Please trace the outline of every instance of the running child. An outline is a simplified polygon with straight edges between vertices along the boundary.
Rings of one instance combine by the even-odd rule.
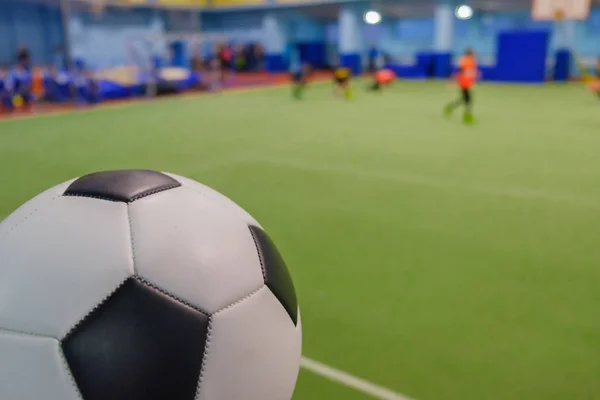
[[[293,86],[293,97],[298,100],[302,98],[303,94],[308,82],[308,77],[310,73],[311,68],[309,64],[305,63],[292,69],[291,73],[291,77]]]
[[[444,112],[447,116],[451,115],[455,109],[464,106],[463,118],[463,122],[467,124],[472,124],[474,121],[472,110],[473,106],[472,89],[476,82],[478,77],[478,70],[476,58],[473,50],[468,49],[460,60],[459,65],[459,69],[455,78],[460,90],[460,97],[456,100],[450,103],[445,107]]]
[[[33,76],[29,70],[22,64],[18,63],[15,67],[13,74],[14,93],[13,104],[15,103],[16,108],[21,108],[26,111],[32,110],[31,109],[34,99],[32,91]]]
[[[339,67],[334,70],[334,95],[338,96],[342,96],[347,100],[351,99],[352,95],[352,91],[350,83],[350,79],[351,73],[348,68]]]
[[[597,95],[600,99],[600,57],[597,62],[596,69],[596,73],[595,78],[590,81],[588,85],[588,89],[593,93]]]

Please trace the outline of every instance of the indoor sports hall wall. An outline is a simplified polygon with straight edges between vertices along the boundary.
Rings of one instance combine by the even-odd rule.
[[[210,12],[201,14],[200,24],[202,31],[210,33],[216,33],[223,34],[231,40],[245,43],[248,42],[262,41],[263,37],[262,32],[262,23],[264,15],[264,11],[258,11],[230,12]]]
[[[289,63],[293,58],[291,47],[299,48],[316,67],[322,67],[326,65],[326,25],[322,22],[293,10],[277,10],[278,17],[284,21],[285,36],[288,42],[288,49],[285,55],[285,61]],[[233,12],[217,12],[203,13],[201,19],[202,31],[209,33],[221,33],[234,43],[263,43],[270,38],[265,36],[263,25],[265,16],[268,11],[263,10],[259,11]]]
[[[268,11],[261,10],[259,11],[223,12],[213,12],[201,14],[201,25],[203,31],[211,33],[223,33],[229,38],[234,41],[246,42],[259,41],[263,39],[263,18]],[[278,14],[283,16],[286,25],[288,39],[293,42],[324,42],[326,34],[326,24],[297,12],[291,10],[275,11]]]
[[[37,64],[50,64],[56,61],[57,47],[63,43],[63,32],[60,13],[57,7],[38,4],[32,4],[20,1],[2,0],[0,4],[0,64],[13,63],[18,46],[25,46],[30,49],[33,62]]]
[[[492,65],[495,61],[498,32],[510,30],[548,30],[554,33],[554,23],[538,22],[531,20],[529,11],[524,10],[521,12],[476,14],[471,20],[463,21],[456,20],[453,53],[460,54],[468,47],[474,48],[484,63]],[[414,59],[416,53],[433,50],[434,32],[434,22],[432,17],[416,17],[399,19],[386,19],[376,28],[365,26],[363,49],[366,53],[369,46],[374,44],[394,59],[405,62]],[[202,15],[204,29],[225,33],[234,39],[249,38],[254,41],[262,36],[261,23],[265,11],[233,11]],[[326,41],[330,50],[329,58],[333,58],[335,53],[333,44],[337,43],[337,21],[319,21],[303,16],[300,12],[296,12],[296,18],[292,10],[276,11],[288,14],[288,23],[290,27],[289,37],[291,41]],[[593,9],[588,21],[575,23],[575,37],[573,43],[566,43],[560,39],[560,34],[551,34],[550,49],[551,54],[558,48],[573,46],[581,57],[593,58],[600,54],[600,9]]]
[[[129,38],[149,34],[161,34],[173,29],[163,11],[144,9],[113,9],[109,8],[99,17],[75,12],[68,21],[73,55],[86,61],[96,69],[132,63],[129,47]],[[452,51],[455,55],[462,53],[466,47],[473,47],[477,52],[483,64],[493,64],[496,58],[498,33],[507,30],[530,30],[544,29],[552,32],[550,43],[550,56],[559,48],[571,47],[584,59],[592,60],[600,56],[600,7],[592,10],[590,17],[587,21],[574,23],[574,38],[567,43],[552,23],[541,23],[532,21],[527,10],[509,13],[476,13],[473,19],[466,21],[455,20],[455,32]],[[219,10],[199,13],[199,25],[203,31],[222,33],[235,42],[261,42],[265,40],[263,23],[266,13],[276,14],[284,23],[287,34],[287,41],[291,44],[303,43],[312,46],[314,51],[324,49],[324,56],[331,63],[336,63],[338,43],[338,21],[333,15],[330,20],[316,19],[304,13],[300,7],[268,8],[263,5],[262,9],[230,10]],[[55,50],[62,42],[61,19],[57,8],[43,4],[34,4],[17,0],[1,0],[0,5],[0,63],[13,61],[17,46],[24,45],[30,49],[35,64],[46,64],[55,63],[61,58]],[[397,62],[413,63],[416,53],[433,50],[434,38],[434,21],[432,16],[392,19],[384,17],[383,22],[376,26],[364,26],[363,38],[359,48],[364,56],[373,44]]]
[[[83,60],[93,68],[105,68],[128,64],[132,64],[132,39],[148,34],[163,34],[165,30],[165,23],[161,13],[155,10],[133,9],[124,10],[116,9],[106,9],[100,17],[81,13],[73,15],[69,21],[70,36],[72,49],[72,54],[74,58]]]

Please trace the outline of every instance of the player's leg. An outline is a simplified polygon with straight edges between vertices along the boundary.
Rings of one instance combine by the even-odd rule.
[[[334,78],[333,83],[333,92],[334,96],[338,97],[342,97],[343,91],[342,85],[343,87],[342,81],[338,78]]]
[[[293,74],[293,79],[294,83],[293,90],[293,96],[297,99],[301,99],[304,93],[304,91],[307,85],[307,81],[306,78],[302,72],[298,72]]]
[[[371,91],[380,91],[382,88],[382,82],[375,76],[373,80],[373,81],[368,88]]]
[[[301,95],[300,81],[297,72],[291,72],[290,76],[292,83],[292,96],[296,99],[300,99]]]
[[[227,67],[227,63],[225,60],[221,60],[220,62],[219,69],[219,73],[218,78],[219,84],[221,87],[225,85],[224,84],[226,77]]]
[[[32,110],[34,102],[34,98],[33,94],[29,91],[27,91],[22,95],[23,103],[23,111],[28,112]]]
[[[464,104],[465,100],[464,99],[464,90],[461,89],[461,95],[455,100],[447,104],[444,109],[444,112],[446,116],[450,116],[454,110]]]
[[[345,78],[347,79],[344,79],[341,86],[342,86],[342,92],[346,100],[350,100],[352,97],[352,89],[349,78]]]
[[[468,124],[473,123],[474,119],[472,111],[473,105],[473,100],[472,93],[470,88],[464,88],[462,91],[462,95],[465,106],[465,110],[463,116],[463,121]]]
[[[595,94],[600,98],[600,77],[597,78],[588,83],[588,88],[591,92]]]

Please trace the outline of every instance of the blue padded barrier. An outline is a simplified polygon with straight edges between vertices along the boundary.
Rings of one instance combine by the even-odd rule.
[[[346,54],[340,54],[340,66],[346,68],[350,69],[353,75],[357,75],[361,74],[362,70],[362,60],[360,54],[354,53],[350,53]]]
[[[301,62],[310,64],[314,68],[327,68],[326,51],[326,42],[302,42],[296,44],[299,53],[299,57]]]
[[[480,79],[484,81],[492,81],[496,79],[496,71],[497,67],[495,66],[479,66],[479,70],[481,74],[481,75]]]
[[[566,49],[561,49],[556,52],[555,58],[555,62],[553,74],[553,78],[555,81],[562,82],[568,81],[570,77],[570,71],[572,63],[572,55],[570,50]]]
[[[499,81],[525,83],[541,83],[545,82],[546,63],[548,51],[550,35],[548,31],[520,30],[500,33],[498,37],[498,50],[497,59],[498,61],[494,79]]]
[[[437,53],[433,55],[434,71],[434,76],[437,78],[448,79],[452,74],[452,68],[453,70],[452,61],[452,53]]]
[[[285,72],[287,71],[287,63],[283,54],[265,54],[264,58],[265,62],[265,70],[270,73]]]
[[[416,65],[420,70],[423,77],[427,77],[431,74],[432,78],[435,74],[435,60],[433,52],[419,52],[416,56]]]
[[[392,70],[396,75],[399,79],[423,79],[426,77],[425,73],[421,68],[416,65],[406,65],[402,64],[390,63],[385,66],[385,68]]]

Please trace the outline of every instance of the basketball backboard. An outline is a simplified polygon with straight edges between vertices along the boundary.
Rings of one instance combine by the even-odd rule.
[[[532,13],[532,19],[540,21],[571,20],[584,20],[588,18],[591,6],[591,0],[533,0]]]

